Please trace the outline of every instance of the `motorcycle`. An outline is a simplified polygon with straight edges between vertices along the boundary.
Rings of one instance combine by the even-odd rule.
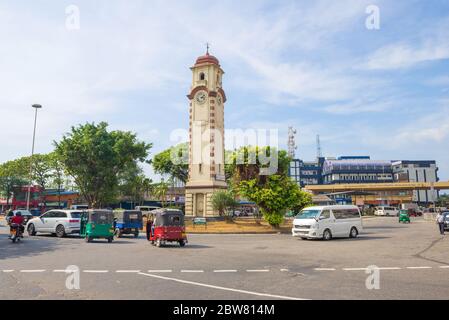
[[[11,224],[10,229],[10,240],[14,243],[17,241],[21,241],[21,240],[23,237],[23,228],[21,225],[17,224]]]

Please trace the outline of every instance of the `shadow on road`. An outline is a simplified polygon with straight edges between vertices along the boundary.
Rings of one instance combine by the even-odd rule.
[[[57,249],[61,244],[57,242],[43,241],[36,241],[26,237],[20,242],[12,243],[8,238],[8,234],[0,234],[0,260],[5,259],[9,259],[27,256],[31,256],[38,255],[42,254],[48,251],[53,251]]]

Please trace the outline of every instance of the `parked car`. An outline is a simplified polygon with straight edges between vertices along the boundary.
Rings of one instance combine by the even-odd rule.
[[[60,238],[64,237],[69,234],[79,233],[80,229],[80,219],[82,211],[76,210],[50,210],[39,217],[29,220],[26,226],[26,230],[30,236],[34,236],[38,233],[45,233],[54,234]]]
[[[388,206],[384,206],[380,207],[377,207],[374,213],[377,216],[393,216],[397,217],[399,215],[399,211],[397,208]]]
[[[140,211],[142,212],[142,216],[145,217],[149,216],[148,215],[148,212],[150,212],[154,210],[160,209],[160,207],[152,206],[137,206],[136,205],[135,210]]]
[[[8,213],[5,218],[6,221],[9,225],[9,222],[13,216],[16,216],[19,211],[24,218],[25,222],[25,223],[29,220],[33,218],[33,217],[30,211],[29,210],[19,209],[20,210],[15,210],[11,212]]]
[[[89,208],[90,207],[86,204],[83,204],[79,205],[73,205],[69,208],[72,210],[88,210]]]
[[[329,206],[318,206],[305,208],[297,215],[293,222],[292,235],[304,239],[319,239],[330,240],[333,238],[343,237],[356,238],[363,229],[361,214],[359,209],[357,206],[349,205],[331,205]]]

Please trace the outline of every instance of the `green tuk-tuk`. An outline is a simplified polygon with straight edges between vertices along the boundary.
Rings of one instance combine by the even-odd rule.
[[[399,213],[399,223],[403,222],[404,223],[411,223],[410,216],[408,212],[408,210],[400,210]]]
[[[113,226],[114,218],[113,212],[109,210],[88,210],[81,213],[80,228],[80,236],[85,238],[86,242],[92,242],[93,239],[100,238],[107,239],[110,244],[113,240],[114,236],[114,230]]]

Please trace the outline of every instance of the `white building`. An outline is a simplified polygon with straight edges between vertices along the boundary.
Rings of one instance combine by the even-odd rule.
[[[405,160],[401,161],[394,161],[392,164],[394,176],[394,180],[400,182],[428,182],[430,183],[439,181],[437,173],[438,172],[438,168],[435,161],[410,161]],[[434,190],[418,190],[413,192],[413,202],[424,204],[428,204],[433,202],[438,199],[438,192]]]

